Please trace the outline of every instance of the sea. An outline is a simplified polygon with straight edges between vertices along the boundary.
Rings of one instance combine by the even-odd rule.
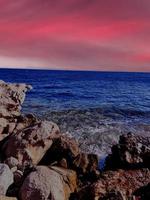
[[[57,123],[60,127],[63,133],[65,133],[77,139],[83,151],[96,153],[100,156],[104,156],[110,152],[111,146],[117,142],[120,135],[129,132],[146,136],[150,134],[150,73],[124,72],[106,72],[84,71],[45,70],[21,69],[0,69],[0,79],[7,82],[14,83],[26,83],[32,85],[33,89],[27,93],[26,98],[23,104],[22,109],[23,114],[30,113],[34,113],[39,118],[45,120],[51,120]]]

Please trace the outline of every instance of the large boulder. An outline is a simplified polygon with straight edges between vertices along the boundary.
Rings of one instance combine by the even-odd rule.
[[[16,125],[17,121],[16,117],[20,116],[20,114],[21,106],[24,101],[26,92],[31,89],[31,87],[30,85],[22,84],[17,84],[5,83],[4,81],[0,81],[0,141],[2,140],[11,133],[12,133]]]
[[[20,193],[20,199],[23,200],[68,200],[71,193],[73,193],[76,189],[77,185],[76,184],[76,174],[74,171],[56,167],[53,167],[49,168],[45,166],[38,166],[37,168],[36,166],[36,171],[30,173],[25,180],[21,188]]]
[[[55,123],[46,121],[43,121],[39,122],[34,125],[24,129],[22,131],[18,132],[15,134],[11,135],[9,139],[5,144],[3,148],[4,153],[6,158],[13,157],[17,158],[18,162],[18,167],[23,168],[27,166],[34,165],[38,164],[46,152],[51,146],[53,142],[54,139],[60,137],[60,132],[58,127]]]
[[[130,134],[120,136],[120,138],[119,143],[113,146],[112,148],[112,152],[106,159],[105,169],[119,169],[117,168],[132,169],[136,168],[146,167],[150,168],[150,137],[144,137],[136,135],[129,133]]]
[[[0,195],[5,195],[9,186],[13,183],[13,174],[8,166],[9,165],[4,164],[0,164]]]
[[[90,200],[94,200],[115,199],[124,200],[128,199],[132,199],[138,189],[146,185],[150,182],[150,170],[146,169],[140,169],[138,170],[130,170],[124,171],[126,170],[109,171],[105,172],[101,175],[100,179],[86,188],[85,188],[79,192],[79,196],[78,198],[82,200],[86,199],[86,195],[88,194],[88,199]]]

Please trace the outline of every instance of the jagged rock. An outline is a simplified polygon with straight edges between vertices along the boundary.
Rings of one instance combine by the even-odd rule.
[[[5,81],[0,81],[0,106],[1,104],[0,111],[0,117],[12,117],[20,115],[21,105],[24,101],[25,97],[25,93],[28,92],[26,91],[32,88],[30,85],[22,84],[14,84],[8,83],[10,84],[3,82]]]
[[[108,171],[104,172],[101,176],[99,180],[94,183],[86,188],[80,191],[79,199],[84,200],[87,194],[88,194],[89,198],[87,199],[92,200],[96,200],[96,199],[100,200],[111,199],[106,197],[116,196],[116,200],[118,198],[119,200],[122,199],[122,200],[131,199],[134,195],[135,191],[141,187],[148,184],[150,181],[150,170],[146,169],[142,169],[140,170],[130,170],[124,171],[126,170]]]
[[[150,159],[149,161],[150,155],[150,137],[145,137],[133,135],[134,134],[128,133],[130,134],[120,136],[120,138],[119,143],[113,146],[112,148],[112,152],[106,159],[105,168],[108,169],[112,169],[125,168],[123,169],[129,168],[131,169],[145,167],[150,167]]]
[[[5,195],[9,186],[13,183],[13,174],[9,168],[8,165],[4,164],[0,164],[0,195]]]
[[[25,180],[21,188],[20,192],[20,196],[21,200],[68,200],[71,193],[75,191],[77,186],[76,183],[76,174],[74,171],[56,167],[52,167],[49,169],[48,167],[44,166],[38,166],[35,171],[30,173]]]
[[[24,84],[17,84],[5,83],[4,81],[0,81],[0,141],[2,140],[8,135],[13,132],[14,129],[16,125],[17,120],[16,117],[18,117],[20,114],[21,106],[25,98],[25,94],[27,91],[27,90],[31,89],[31,86]]]
[[[44,157],[42,161],[41,160],[41,164],[45,164],[47,165],[52,163],[56,161],[60,162],[59,163],[64,159],[66,160],[66,165],[67,163],[68,168],[71,168],[72,164],[74,160],[79,154],[80,153],[79,146],[75,139],[65,135],[61,135],[60,137],[55,139],[51,147],[47,152]]]
[[[38,122],[38,123],[17,133],[10,136],[9,140],[5,143],[4,148],[4,150],[6,158],[11,157],[16,157],[19,163],[18,166],[21,168],[26,166],[35,165],[40,161],[46,152],[50,147],[52,144],[54,139],[60,137],[60,132],[58,127],[55,123],[46,121],[41,121],[43,122]]]
[[[82,183],[83,181],[83,183],[88,181],[92,182],[96,180],[99,176],[98,165],[98,156],[94,154],[92,154],[80,153],[74,161],[73,164],[73,168],[74,168],[76,172],[77,170],[78,178],[79,178]]]
[[[13,129],[13,133],[16,133],[24,129],[32,126],[39,122],[41,122],[36,118],[37,117],[32,114],[26,114],[28,115],[23,116],[25,115],[19,115],[21,116],[17,117],[17,121],[14,131]]]
[[[54,165],[66,168],[75,170],[77,172],[78,178],[86,180],[86,179],[95,181],[94,180],[96,179],[98,166],[98,156],[93,154],[89,154],[81,153],[79,147],[79,146],[75,139],[70,137],[66,135],[62,135],[62,136],[54,140],[54,141],[51,147],[47,152],[39,164],[46,165],[54,164]]]
[[[17,198],[13,197],[1,196],[0,195],[0,200],[17,200]]]

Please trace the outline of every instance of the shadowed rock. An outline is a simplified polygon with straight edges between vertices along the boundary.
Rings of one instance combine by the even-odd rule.
[[[136,169],[145,167],[150,168],[150,137],[148,137],[136,136],[130,133],[129,134],[120,136],[120,138],[119,143],[113,146],[112,148],[112,152],[106,159],[106,164],[105,168],[108,169],[116,169],[120,168],[127,169]]]

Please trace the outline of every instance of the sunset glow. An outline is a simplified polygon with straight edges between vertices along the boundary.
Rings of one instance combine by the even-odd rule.
[[[41,68],[57,69],[90,70],[107,70],[130,71],[150,71],[150,0],[104,0],[57,0],[53,1],[49,0],[0,0],[0,67]]]

